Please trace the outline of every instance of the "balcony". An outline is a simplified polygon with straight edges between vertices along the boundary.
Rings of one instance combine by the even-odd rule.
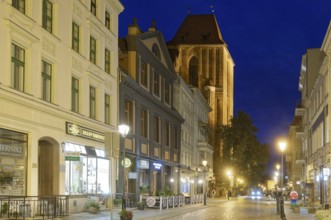
[[[295,112],[295,116],[303,116],[305,111],[305,110],[301,102],[298,102],[296,105]]]
[[[304,164],[305,162],[304,156],[302,152],[297,152],[295,156],[295,160],[296,164]]]
[[[304,126],[302,125],[298,126],[296,128],[296,137],[299,138],[303,137],[304,133]]]

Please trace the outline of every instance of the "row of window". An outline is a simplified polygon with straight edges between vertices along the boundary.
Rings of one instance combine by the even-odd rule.
[[[53,17],[54,19],[53,10],[53,2],[50,0],[43,0],[42,7],[42,27],[46,30],[51,33],[53,32]],[[12,0],[12,6],[22,13],[25,14],[26,4],[26,0]],[[106,9],[105,14],[105,19],[104,24],[108,30],[111,30],[111,18],[110,14]],[[96,0],[91,0],[91,5],[90,10],[92,14],[96,16],[97,8],[97,4]]]
[[[167,121],[164,122],[164,128],[162,125],[162,120],[160,116],[154,115],[153,118],[153,128],[154,136],[153,138],[154,142],[161,144],[162,140],[161,139],[161,134],[164,134],[164,139],[163,143],[167,146],[171,146],[177,149],[178,147],[178,140],[177,136],[178,134],[176,126],[172,128],[171,124]],[[134,116],[134,106],[133,102],[129,100],[125,100],[124,117],[125,123],[129,125],[131,128],[135,128],[134,121],[135,123]],[[141,136],[145,138],[149,138],[149,112],[147,109],[143,108],[141,110],[141,126],[140,128]],[[171,140],[173,140],[173,143],[171,143]]]
[[[11,87],[17,90],[24,92],[25,64],[25,53],[24,49],[12,43],[11,48],[11,54],[12,58],[11,60],[12,64],[11,77]],[[52,102],[52,65],[44,60],[42,60],[41,65],[41,90],[42,94],[41,95],[42,99],[48,102]],[[71,92],[72,90],[71,101],[71,107],[72,111],[79,113],[80,111],[79,107],[80,93],[79,83],[79,79],[72,77]],[[90,114],[89,117],[96,120],[96,106],[97,102],[96,97],[96,88],[90,85],[89,92],[89,110]],[[105,115],[104,118],[106,124],[110,124],[110,96],[106,94],[104,100]]]
[[[42,11],[42,27],[46,30],[51,33],[53,32],[53,3],[49,0],[43,0]],[[80,54],[80,28],[77,23],[73,22],[72,25],[72,49]],[[90,39],[90,54],[89,59],[93,64],[97,64],[97,40],[91,36]],[[105,49],[104,56],[105,61],[104,66],[104,71],[110,75],[111,69],[111,54],[109,49]],[[12,0],[12,6],[21,12],[25,14],[25,0]],[[110,14],[106,10],[105,15],[105,25],[110,31]],[[96,10],[96,0],[91,0],[91,11],[95,16]]]
[[[162,76],[158,73],[149,64],[143,60],[140,59],[140,79],[139,81],[141,86],[147,90],[150,91],[150,77],[152,81],[152,94],[158,98],[161,99],[162,83]],[[165,81],[164,82],[164,91],[163,95],[164,95],[163,99],[166,104],[170,106],[171,104],[171,86],[169,82]]]

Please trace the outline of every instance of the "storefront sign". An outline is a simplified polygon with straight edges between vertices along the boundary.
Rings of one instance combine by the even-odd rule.
[[[66,152],[65,155],[65,161],[80,161],[80,153],[78,152]]]
[[[97,141],[101,142],[105,142],[105,137],[104,133],[103,133],[93,130],[68,122],[66,122],[66,133],[72,135]]]
[[[156,170],[157,169],[161,169],[162,165],[162,164],[157,163],[153,163],[153,164]]]
[[[140,160],[140,169],[149,169],[149,161],[145,160]]]
[[[323,175],[326,176],[330,176],[330,168],[323,168]]]
[[[129,172],[128,174],[128,178],[131,179],[137,179],[137,173],[135,172]]]
[[[23,146],[17,145],[12,145],[0,144],[0,154],[9,154],[15,156],[23,156]]]

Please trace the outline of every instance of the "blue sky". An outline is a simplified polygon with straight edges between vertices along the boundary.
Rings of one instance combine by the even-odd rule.
[[[235,96],[234,105],[235,112],[241,110],[247,112],[251,117],[255,126],[259,129],[258,136],[261,143],[267,143],[276,152],[275,139],[281,136],[286,136],[290,125],[293,119],[296,102],[301,99],[298,87],[301,59],[307,48],[316,48],[321,47],[331,18],[331,0],[218,0],[142,0],[138,1],[132,0],[119,0],[125,8],[119,17],[119,33],[120,37],[126,36],[128,25],[132,23],[132,18],[137,18],[138,24],[143,31],[147,31],[152,21],[156,21],[157,29],[161,31],[167,42],[172,38],[189,11],[193,14],[211,14],[213,9],[221,32],[235,63],[235,81],[234,92]]]

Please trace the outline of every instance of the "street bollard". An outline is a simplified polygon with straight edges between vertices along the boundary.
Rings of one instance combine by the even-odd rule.
[[[281,212],[280,216],[282,220],[286,220],[286,218],[284,210],[284,198],[282,194],[280,201],[280,212]]]
[[[276,197],[276,202],[277,214],[280,214],[280,202],[278,194]]]

